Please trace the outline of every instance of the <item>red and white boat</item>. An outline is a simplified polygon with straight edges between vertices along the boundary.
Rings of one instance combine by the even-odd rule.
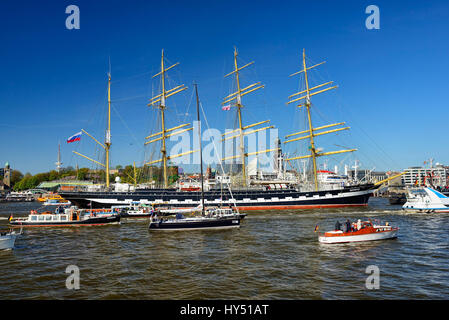
[[[387,222],[385,225],[375,225],[370,221],[362,221],[360,229],[354,228],[347,232],[343,232],[342,230],[337,230],[325,232],[324,235],[320,235],[318,239],[320,243],[325,243],[329,244],[340,243],[357,242],[390,239],[396,238],[398,233],[399,228],[390,226]]]

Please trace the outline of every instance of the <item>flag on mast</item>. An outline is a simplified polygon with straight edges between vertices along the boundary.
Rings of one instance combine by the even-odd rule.
[[[67,139],[67,143],[70,143],[76,141],[80,141],[82,133],[83,132],[78,132]]]
[[[231,109],[231,105],[225,105],[227,106],[224,106],[223,105],[222,110],[229,111]]]

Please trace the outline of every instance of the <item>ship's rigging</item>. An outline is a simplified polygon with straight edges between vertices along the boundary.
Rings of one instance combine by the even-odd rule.
[[[234,48],[234,70],[223,77],[234,75],[237,88],[237,90],[224,98],[222,104],[227,106],[236,108],[238,117],[238,128],[234,130],[228,131],[223,134],[223,141],[234,139],[239,139],[239,148],[240,154],[222,158],[221,160],[223,161],[240,158],[242,166],[242,182],[243,186],[247,186],[246,158],[250,156],[274,151],[278,149],[270,149],[252,152],[245,152],[244,136],[252,134],[257,132],[274,128],[274,126],[272,125],[248,131],[245,130],[270,122],[270,120],[263,121],[244,126],[242,116],[242,108],[244,107],[242,103],[242,97],[266,86],[258,82],[254,83],[243,88],[241,88],[240,77],[240,71],[254,63],[255,62],[251,62],[240,67],[239,68],[237,59],[238,55],[237,48]]]
[[[287,161],[311,158],[313,166],[314,187],[317,192],[319,188],[317,174],[317,159],[318,157],[356,151],[358,149],[346,149],[328,152],[322,152],[315,146],[315,137],[340,131],[349,129],[351,127],[342,127],[335,129],[324,131],[319,131],[321,130],[333,127],[345,125],[345,122],[341,122],[317,127],[313,127],[312,123],[311,110],[312,106],[311,99],[312,96],[337,88],[339,86],[329,86],[334,83],[331,81],[320,84],[313,87],[309,87],[308,71],[325,63],[325,61],[308,67],[306,64],[306,59],[305,50],[303,50],[302,59],[302,63],[303,69],[290,75],[293,76],[304,73],[305,90],[300,91],[293,94],[288,97],[290,99],[287,104],[295,103],[296,107],[301,108],[305,108],[307,113],[308,129],[290,134],[284,137],[287,139],[284,143],[289,143],[306,139],[309,139],[310,143],[310,155],[304,155],[285,159]],[[292,138],[293,136],[303,135],[298,137]]]
[[[146,162],[145,165],[150,165],[162,162],[163,168],[163,184],[166,189],[169,185],[168,176],[168,160],[184,156],[195,152],[199,150],[189,150],[189,151],[173,155],[167,156],[167,138],[189,131],[193,130],[193,127],[189,127],[190,123],[183,124],[167,129],[166,124],[165,112],[166,110],[166,99],[187,89],[187,87],[183,84],[167,90],[166,85],[166,81],[167,71],[178,65],[180,63],[176,63],[168,67],[165,66],[164,55],[164,50],[162,49],[161,66],[160,72],[154,75],[153,78],[160,76],[161,80],[161,90],[160,94],[153,96],[150,100],[149,106],[157,107],[160,111],[161,127],[161,131],[150,135],[144,138],[147,140],[144,144],[144,146],[161,140],[162,144],[160,151],[163,158]]]
[[[72,152],[84,158],[105,168],[106,188],[110,188],[109,168],[110,164],[109,153],[111,145],[111,74],[109,71],[108,76],[108,124],[105,136],[105,140],[104,144],[101,143],[86,131],[83,128],[82,131],[84,133],[93,140],[100,146],[105,150],[105,163],[102,163],[91,158],[76,151]]]

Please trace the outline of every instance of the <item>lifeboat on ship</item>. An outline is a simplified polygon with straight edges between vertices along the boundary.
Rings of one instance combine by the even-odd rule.
[[[397,238],[399,228],[391,226],[387,223],[384,225],[375,225],[370,221],[364,221],[359,224],[360,228],[358,228],[356,224],[353,224],[349,231],[337,230],[325,232],[322,236],[321,234],[318,239],[320,243],[325,243],[330,244],[339,243],[358,242],[380,240]]]
[[[179,182],[179,190],[182,191],[188,191],[186,192],[193,191],[199,191],[201,190],[201,186],[199,183],[199,182],[191,180],[192,181],[183,181]]]

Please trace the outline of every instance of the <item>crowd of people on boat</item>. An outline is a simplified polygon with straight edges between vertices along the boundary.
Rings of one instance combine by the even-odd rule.
[[[343,231],[344,233],[348,232],[352,232],[360,230],[364,228],[366,226],[362,223],[361,219],[358,219],[357,222],[351,222],[348,218],[342,225],[338,220],[335,225],[335,230],[338,231]]]
[[[437,186],[436,189],[437,191],[442,192],[449,192],[449,185],[442,187],[441,186]]]

